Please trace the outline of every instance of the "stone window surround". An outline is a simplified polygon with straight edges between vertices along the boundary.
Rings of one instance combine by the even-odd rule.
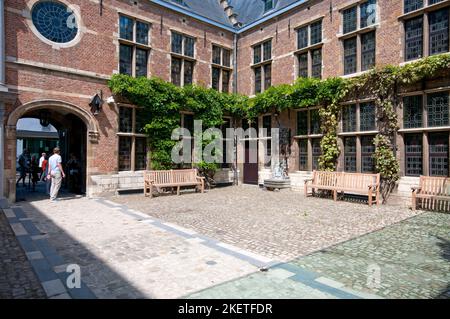
[[[151,35],[152,23],[148,21],[128,15],[119,11],[118,16],[118,40],[119,48],[118,52],[119,56],[118,61],[118,70],[120,70],[120,45],[123,44],[132,47],[132,59],[131,63],[132,67],[132,75],[135,76],[136,72],[136,49],[142,49],[147,51],[147,77],[149,73],[149,67],[151,48],[151,43],[152,39]],[[133,40],[129,40],[120,38],[120,17],[122,16],[128,18],[134,21],[133,30]],[[146,45],[136,42],[136,28],[137,22],[141,22],[146,24],[149,26],[148,35],[148,44]]]
[[[35,4],[43,0],[31,0],[26,3],[26,9],[22,11],[22,16],[25,18],[28,25],[33,34],[37,37],[43,42],[49,45],[54,49],[59,49],[68,48],[76,45],[80,42],[83,35],[87,30],[83,23],[81,16],[81,11],[79,5],[72,4],[65,0],[55,0],[65,5],[72,10],[75,16],[78,29],[78,32],[74,39],[69,42],[65,43],[59,43],[51,41],[43,36],[36,28],[33,23],[32,18],[31,12]]]
[[[398,132],[399,156],[404,159],[405,141],[405,134],[422,134],[422,175],[429,176],[429,142],[428,137],[429,133],[440,132],[450,132],[450,126],[436,127],[428,127],[427,122],[427,97],[429,94],[446,92],[450,93],[450,87],[441,87],[434,89],[408,92],[399,94],[401,98],[408,96],[422,96],[422,119],[423,117],[422,127],[418,128],[409,128],[407,129],[403,128],[403,105],[398,113],[399,117],[399,123],[401,124],[401,128]],[[400,160],[401,168],[401,175],[405,176],[406,173],[405,160]],[[449,143],[450,141],[450,135],[449,137]]]
[[[233,91],[231,86],[232,84],[233,69],[232,64],[233,66],[233,49],[230,48],[219,44],[213,43],[212,44],[212,48],[217,47],[221,49],[221,64],[217,64],[213,62],[213,57],[212,55],[211,62],[211,88],[212,86],[212,68],[216,68],[220,70],[219,77],[219,92],[223,92],[223,71],[228,71],[230,75],[229,76],[229,92]],[[230,52],[230,66],[225,66],[223,62],[223,54],[224,50],[229,50]],[[213,52],[212,50],[212,54],[213,56]]]
[[[296,75],[299,78],[299,56],[306,53],[308,60],[308,77],[312,76],[313,63],[312,54],[313,51],[320,49],[322,50],[322,66],[321,75],[323,71],[323,52],[322,48],[325,41],[324,37],[323,22],[322,23],[322,32],[321,41],[317,43],[310,45],[310,25],[319,21],[323,21],[324,16],[319,17],[314,19],[296,27],[294,30],[297,34],[300,28],[308,27],[308,46],[302,48],[298,48],[298,43],[296,44],[297,50],[293,53],[296,57],[295,61]],[[297,42],[297,37],[295,37],[295,38]]]
[[[170,50],[171,60],[174,58],[181,59],[180,80],[180,87],[184,87],[184,60],[192,62],[193,66],[192,75],[192,83],[195,83],[195,67],[197,60],[196,58],[197,54],[196,45],[197,41],[197,37],[184,33],[174,29],[170,29]],[[181,54],[179,53],[172,52],[172,44],[173,32],[183,36]],[[194,56],[192,57],[184,55],[184,37],[188,37],[194,39]],[[169,82],[173,83],[172,80],[172,61],[171,65],[169,77],[170,77]]]
[[[296,110],[295,113],[296,118],[298,118],[297,115],[298,112],[307,112],[307,129],[308,135],[297,135],[297,119],[295,122],[296,124],[295,129],[296,133],[294,137],[293,137],[298,145],[303,139],[307,141],[307,171],[313,171],[313,139],[321,139],[323,136],[323,134],[310,134],[311,130],[311,112],[319,109],[321,107],[318,106]],[[300,171],[299,167],[300,163],[299,162],[299,158],[297,158],[297,171]],[[301,156],[299,153],[297,157]]]
[[[429,6],[428,1],[424,1],[424,6],[420,9],[402,15],[398,18],[402,23],[402,28],[403,36],[401,37],[402,45],[402,49],[401,54],[404,61],[401,65],[419,60],[420,59],[429,56],[430,49],[429,44],[429,13],[448,7],[450,12],[450,6],[449,2],[445,1],[430,5]],[[406,49],[405,32],[406,34],[405,23],[406,21],[411,19],[420,17],[421,15],[423,18],[423,56],[416,59],[406,60]],[[402,6],[402,12],[404,12],[403,9],[403,3]],[[449,32],[450,34],[450,27]]]
[[[139,108],[135,106],[130,104],[118,103],[117,105],[118,109],[118,113],[119,115],[119,108],[123,107],[132,109],[132,132],[130,133],[117,132],[117,136],[120,137],[130,137],[131,139],[131,149],[130,153],[131,159],[131,164],[130,162],[131,170],[127,171],[129,172],[133,172],[135,171],[136,163],[136,138],[147,138],[147,135],[143,134],[135,133],[136,131],[136,110]],[[117,119],[118,119],[118,128],[120,119],[118,115]],[[119,162],[119,158],[117,158],[118,164]],[[122,172],[128,172],[126,171],[119,171]],[[117,150],[119,148],[119,144],[118,146]]]
[[[253,93],[255,94],[264,92],[268,87],[266,89],[265,84],[265,72],[264,67],[268,65],[272,65],[273,59],[274,61],[273,50],[273,44],[271,44],[271,58],[266,60],[264,60],[264,44],[273,40],[273,37],[269,37],[252,45],[251,47],[252,51],[252,63],[251,67],[253,70],[253,77],[254,81],[253,86]],[[261,90],[260,92],[256,92],[256,82],[255,69],[258,69],[256,68],[261,68]],[[260,62],[256,63],[254,63],[254,49],[259,46],[261,47],[261,58]]]
[[[378,130],[366,131],[360,131],[360,104],[365,103],[374,102],[374,99],[359,99],[361,100],[349,101],[342,103],[343,107],[352,105],[356,105],[356,126],[357,130],[352,132],[343,132],[343,124],[342,111],[340,115],[338,133],[338,141],[339,147],[342,151],[340,156],[338,160],[338,165],[343,171],[345,167],[344,158],[345,154],[344,149],[345,145],[344,144],[346,137],[356,137],[356,172],[361,173],[362,171],[362,162],[361,139],[362,136],[372,136],[378,134],[379,132]],[[375,126],[379,125],[376,121]]]

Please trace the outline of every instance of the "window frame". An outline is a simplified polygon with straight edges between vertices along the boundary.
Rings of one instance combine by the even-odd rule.
[[[152,48],[151,45],[151,35],[152,23],[148,21],[130,16],[119,12],[118,39],[119,52],[118,63],[118,68],[119,74],[121,69],[121,58],[120,49],[123,45],[131,48],[131,72],[130,76],[136,77],[139,76],[143,76],[148,77],[150,74],[150,56]],[[132,39],[121,38],[121,32],[120,19],[123,17],[132,20],[133,25],[132,32]],[[138,50],[146,51],[146,71],[145,75],[137,75],[137,61],[138,63],[137,54]],[[147,44],[137,42],[137,25],[139,22],[148,26],[147,35]]]
[[[211,66],[211,88],[218,90],[220,92],[231,93],[232,85],[232,76],[233,66],[232,68],[233,63],[232,58],[233,60],[233,50],[227,47],[213,43],[212,45]],[[219,69],[218,87],[217,89],[213,87],[213,79],[214,75],[213,70],[215,69]],[[216,48],[220,49],[220,63],[214,63],[214,49]],[[227,50],[229,53],[229,60],[230,58],[229,64],[231,65],[227,66],[224,62],[224,54]],[[224,74],[228,72],[228,90],[224,90]]]
[[[251,67],[253,71],[253,77],[254,81],[253,90],[254,94],[262,93],[266,90],[271,86],[272,74],[272,69],[270,69],[270,79],[267,78],[266,74],[267,68],[271,67],[273,60],[273,51],[272,38],[268,38],[255,44],[251,46],[253,55],[253,58]],[[264,48],[267,43],[270,43],[270,58],[265,59],[265,53]],[[259,93],[257,89],[256,75],[258,69],[260,73],[260,88]],[[260,51],[260,60],[255,62],[255,54],[256,50]],[[268,81],[271,84],[267,85]]]
[[[311,171],[318,168],[314,168],[315,158],[320,155],[317,153],[313,153],[314,147],[314,143],[322,138],[323,134],[318,130],[319,133],[314,133],[313,129],[316,124],[312,123],[313,117],[313,112],[318,112],[321,106],[316,106],[303,109],[299,109],[295,110],[296,114],[296,131],[294,137],[293,137],[297,144],[298,149],[297,164],[298,162],[297,169],[299,171]],[[299,116],[302,112],[306,114],[306,122],[307,126],[306,131],[307,134],[299,134]],[[303,170],[301,166],[300,159],[301,156],[306,157],[306,170]],[[300,147],[301,149],[300,143],[305,143],[306,140],[306,153],[300,153]],[[320,129],[320,122],[319,127]]]
[[[323,21],[323,17],[321,17],[310,21],[299,26],[294,29],[296,33],[296,49],[295,53],[296,59],[296,78],[302,77],[301,70],[306,70],[307,76],[305,77],[322,79],[323,75],[323,52],[324,36]],[[320,34],[320,41],[318,42],[312,43],[312,33],[311,28],[313,25],[321,23]],[[320,49],[321,62],[320,65],[320,76],[315,76],[314,68],[320,64],[314,65],[314,58],[313,54]],[[306,46],[300,47],[299,35],[302,30],[306,30]],[[306,60],[307,67],[300,69],[301,64],[300,58],[306,54],[307,59]]]
[[[118,156],[117,161],[117,167],[119,172],[130,172],[143,171],[149,169],[149,163],[148,148],[146,150],[147,155],[146,158],[146,168],[142,170],[136,170],[136,140],[138,139],[145,138],[147,146],[148,146],[148,138],[146,134],[138,133],[136,132],[137,128],[136,114],[138,110],[144,109],[133,105],[122,103],[118,103],[117,105],[119,109],[118,124],[117,132],[116,134],[118,138],[118,154],[120,154],[120,138],[131,138],[130,163],[130,170],[120,170],[120,155]],[[122,108],[132,109],[131,117],[132,119],[132,125],[131,132],[120,132],[120,109]]]
[[[178,86],[178,84],[174,83],[173,70],[173,60],[176,59],[181,60],[179,76],[180,80],[179,86],[184,87],[185,85],[189,85],[194,84],[195,76],[197,49],[196,50],[197,39],[196,37],[180,32],[176,30],[170,30],[170,53],[171,57],[170,72],[170,82]],[[181,36],[181,46],[180,51],[181,53],[173,51],[173,40],[175,34]],[[193,56],[186,55],[186,49],[185,45],[187,37],[188,38],[193,41]],[[192,63],[191,83],[186,84],[186,64]]]

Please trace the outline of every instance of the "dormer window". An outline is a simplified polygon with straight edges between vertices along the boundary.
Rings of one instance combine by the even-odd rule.
[[[274,7],[274,0],[264,0],[264,12],[267,12],[273,9]]]

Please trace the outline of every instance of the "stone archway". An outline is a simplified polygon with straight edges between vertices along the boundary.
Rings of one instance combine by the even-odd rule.
[[[16,127],[18,120],[28,114],[42,109],[46,109],[58,112],[63,112],[72,114],[78,117],[85,125],[87,130],[86,153],[86,193],[89,194],[90,184],[90,179],[94,156],[93,151],[93,147],[98,141],[99,134],[97,121],[91,113],[74,104],[59,100],[37,100],[32,102],[26,103],[16,108],[9,114],[7,124],[5,128],[5,143],[7,147],[7,154],[5,154],[5,162],[6,166],[4,172],[4,196],[8,198],[10,202],[15,202],[16,198],[16,139],[17,141]]]

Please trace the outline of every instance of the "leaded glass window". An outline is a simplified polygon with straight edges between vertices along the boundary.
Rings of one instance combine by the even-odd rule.
[[[347,172],[356,172],[357,167],[356,166],[356,137],[346,137],[344,140],[344,170]]]
[[[449,137],[448,133],[429,133],[429,156],[430,176],[448,176],[448,168],[449,146]]]
[[[422,134],[405,134],[405,176],[418,176],[422,175],[422,150],[423,152],[422,143]]]
[[[212,63],[220,65],[221,63],[221,48],[217,46],[213,46],[212,55]]]
[[[181,59],[172,57],[171,64],[171,80],[174,85],[180,86],[181,84],[181,71],[182,61]]]
[[[299,147],[299,170],[304,171],[308,170],[308,140],[306,139],[301,139],[298,141]]]
[[[308,135],[308,112],[306,111],[301,111],[297,112],[297,135]]]
[[[414,11],[419,9],[423,7],[424,1],[422,0],[404,0],[404,13],[406,13]]]
[[[429,5],[436,4],[440,2],[444,1],[446,0],[429,0]]]
[[[373,142],[374,136],[362,136],[361,139],[361,166],[362,164],[361,171],[364,173],[371,173],[375,171],[375,163],[373,158],[373,154],[375,151],[375,147]]]
[[[119,34],[120,38],[125,39],[131,41],[133,41],[133,36],[134,20],[128,17],[122,16],[120,16],[119,20],[120,26],[120,30]]]
[[[213,67],[212,70],[212,88],[216,90],[220,90],[220,69],[218,68]]]
[[[138,49],[136,49],[136,76],[147,76],[147,72],[148,72],[147,68],[148,64],[148,50]]]
[[[316,49],[311,52],[312,58],[312,77],[315,78],[321,79],[322,75],[322,49]]]
[[[192,114],[183,114],[183,128],[187,129],[191,134],[192,137],[194,130],[194,115]]]
[[[318,170],[319,168],[319,159],[321,155],[321,150],[320,143],[321,139],[312,139],[312,169],[314,170]]]
[[[264,66],[264,88],[266,89],[270,87],[271,85],[271,64],[267,64],[265,65]]]
[[[362,53],[361,60],[361,70],[364,71],[370,69],[375,66],[375,47],[376,49],[375,42],[376,42],[375,37],[375,32],[370,32],[361,35],[361,44],[362,50],[361,55]]]
[[[299,28],[297,31],[297,48],[300,49],[304,48],[308,46],[308,26],[304,26],[306,27]]]
[[[53,42],[60,43],[66,43],[72,41],[76,37],[78,30],[77,22],[73,11],[64,4],[56,1],[40,1],[35,4],[32,9],[31,14],[32,21],[38,32],[47,39]]]
[[[184,85],[189,85],[193,83],[193,71],[194,65],[192,61],[190,61],[184,60]]]
[[[345,34],[356,30],[357,28],[357,6],[355,6],[348,9],[344,10],[342,14],[343,16],[343,33]]]
[[[351,74],[356,72],[357,70],[357,39],[358,38],[354,37],[349,39],[344,40],[344,74]]]
[[[119,170],[122,171],[127,171],[131,170],[131,153],[132,138],[130,137],[126,137],[120,136],[119,139]]]
[[[121,74],[132,75],[132,69],[133,49],[131,46],[120,44],[119,49],[119,55],[120,53],[119,60],[119,71]]]
[[[443,9],[429,13],[429,31],[430,55],[440,54],[449,51],[449,11],[448,7]]]
[[[362,28],[375,24],[376,20],[376,0],[369,0],[366,2],[361,4],[360,7],[360,27]]]
[[[131,133],[132,131],[132,108],[123,107],[119,107],[119,132],[124,133]]]
[[[270,60],[272,58],[271,53],[272,55],[271,49],[272,51],[272,45],[271,41],[268,41],[263,44],[263,57],[264,61]]]
[[[135,110],[135,133],[142,134],[146,133],[145,132],[145,127],[147,123],[147,119],[144,115],[146,111],[146,110],[142,108],[138,108],[136,109]]]
[[[356,105],[347,105],[349,106],[344,106],[342,110],[342,128],[343,132],[353,132],[357,131],[356,110]]]
[[[149,50],[142,45],[148,45],[149,39],[149,24],[144,22],[138,21],[126,16],[120,16],[119,19],[119,55],[120,53],[119,62],[119,73],[126,74],[132,76],[148,76],[148,64]]]
[[[190,37],[184,36],[184,55],[190,57],[194,57],[194,47],[195,41],[194,39]]]
[[[313,45],[322,42],[322,20],[315,22],[310,25],[310,45]]]
[[[406,128],[418,128],[422,127],[423,123],[422,118],[423,117],[422,102],[423,101],[422,96],[408,96],[403,98],[403,126],[406,130]]]
[[[230,71],[224,70],[222,72],[222,92],[227,93],[229,93],[230,75]]]
[[[405,58],[407,61],[423,57],[423,16],[405,21],[405,49],[406,51]]]
[[[320,134],[321,132],[320,117],[318,108],[310,111],[310,130],[311,130],[310,134]]]
[[[255,93],[261,93],[262,89],[262,85],[261,78],[262,74],[261,69],[262,71],[261,67],[258,67],[254,69],[255,77]]]
[[[308,53],[306,52],[307,53],[299,54],[298,57],[299,73],[299,77],[308,77]]]
[[[135,143],[135,170],[145,170],[147,165],[146,166],[147,152],[147,142],[146,138],[136,138]]]
[[[261,45],[260,45],[253,47],[254,53],[254,64],[260,63],[262,58],[262,49]]]
[[[231,50],[227,49],[222,49],[222,65],[228,67],[232,66],[231,65]]]
[[[427,101],[428,123],[428,127],[436,127],[445,126],[449,125],[449,92],[444,92],[442,93],[435,93],[427,95]]]
[[[273,9],[274,6],[273,1],[275,0],[264,0],[264,12],[266,12],[272,9]]]
[[[182,47],[183,37],[181,34],[173,32],[172,35],[171,46],[171,50],[173,53],[182,54]]]
[[[376,119],[375,108],[374,104],[371,102],[369,103],[361,103],[360,106],[360,131],[372,131],[376,129]]]
[[[149,24],[138,21],[136,23],[136,42],[141,44],[148,45],[149,39]]]

